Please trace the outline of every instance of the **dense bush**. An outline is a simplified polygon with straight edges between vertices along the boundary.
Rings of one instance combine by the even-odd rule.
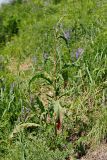
[[[3,18],[1,15],[1,19],[0,22],[1,20],[0,27],[1,31],[0,34],[0,44],[3,45],[1,44],[6,44],[6,42],[10,41],[13,36],[18,34],[19,30],[18,26],[19,20],[16,20],[13,16],[8,18],[9,19],[3,20]]]

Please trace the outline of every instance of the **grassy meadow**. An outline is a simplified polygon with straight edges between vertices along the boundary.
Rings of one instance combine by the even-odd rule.
[[[9,4],[3,5],[0,8],[0,160],[80,160],[91,149],[95,148],[101,144],[107,142],[107,1],[105,0],[14,0]]]

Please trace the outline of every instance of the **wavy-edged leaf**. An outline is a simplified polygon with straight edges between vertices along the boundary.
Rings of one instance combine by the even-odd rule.
[[[39,105],[39,109],[40,108],[42,113],[45,112],[45,108],[42,102],[39,98],[39,97],[36,98],[37,104]]]
[[[45,80],[46,80],[51,86],[53,82],[52,81],[48,75],[48,74],[43,73],[39,73],[34,76],[32,78],[29,82],[29,88],[31,84],[31,83],[36,80],[36,79],[41,78]]]
[[[60,104],[58,100],[53,102],[54,106],[54,110],[55,122],[55,131],[57,135],[58,131],[61,131],[62,127],[63,115],[63,109]]]
[[[74,88],[74,87],[69,90],[65,90],[65,92],[60,95],[59,98],[59,99],[63,97],[64,96],[68,95],[73,92]]]
[[[56,118],[57,119],[60,115],[62,108],[58,100],[53,102],[54,106],[54,110]]]
[[[32,128],[36,128],[41,126],[39,124],[31,123],[22,123],[24,124],[17,125],[14,129],[9,138],[10,138],[10,140],[14,138],[19,132],[25,130],[23,129]]]
[[[68,45],[68,41],[64,36],[60,36],[57,38],[60,38],[64,40],[66,44],[67,45]]]

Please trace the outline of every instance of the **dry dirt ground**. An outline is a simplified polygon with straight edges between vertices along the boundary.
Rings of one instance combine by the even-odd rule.
[[[30,57],[29,57],[25,59],[23,63],[16,62],[18,61],[14,58],[11,58],[10,62],[8,66],[9,71],[10,71],[14,74],[16,74],[18,70],[19,71],[25,71],[29,70],[32,66],[33,65],[31,60]]]
[[[98,147],[97,149],[93,151],[89,151],[85,157],[81,158],[81,160],[107,160],[107,144],[103,144],[99,146]]]

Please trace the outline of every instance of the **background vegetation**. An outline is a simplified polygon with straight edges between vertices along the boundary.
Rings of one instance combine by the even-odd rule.
[[[0,160],[7,160],[63,160],[73,158],[78,159],[85,155],[89,149],[107,140],[107,27],[107,15],[106,17],[107,4],[106,0],[39,0],[31,0],[27,1],[19,0],[15,0],[9,4],[3,5],[0,9]]]

